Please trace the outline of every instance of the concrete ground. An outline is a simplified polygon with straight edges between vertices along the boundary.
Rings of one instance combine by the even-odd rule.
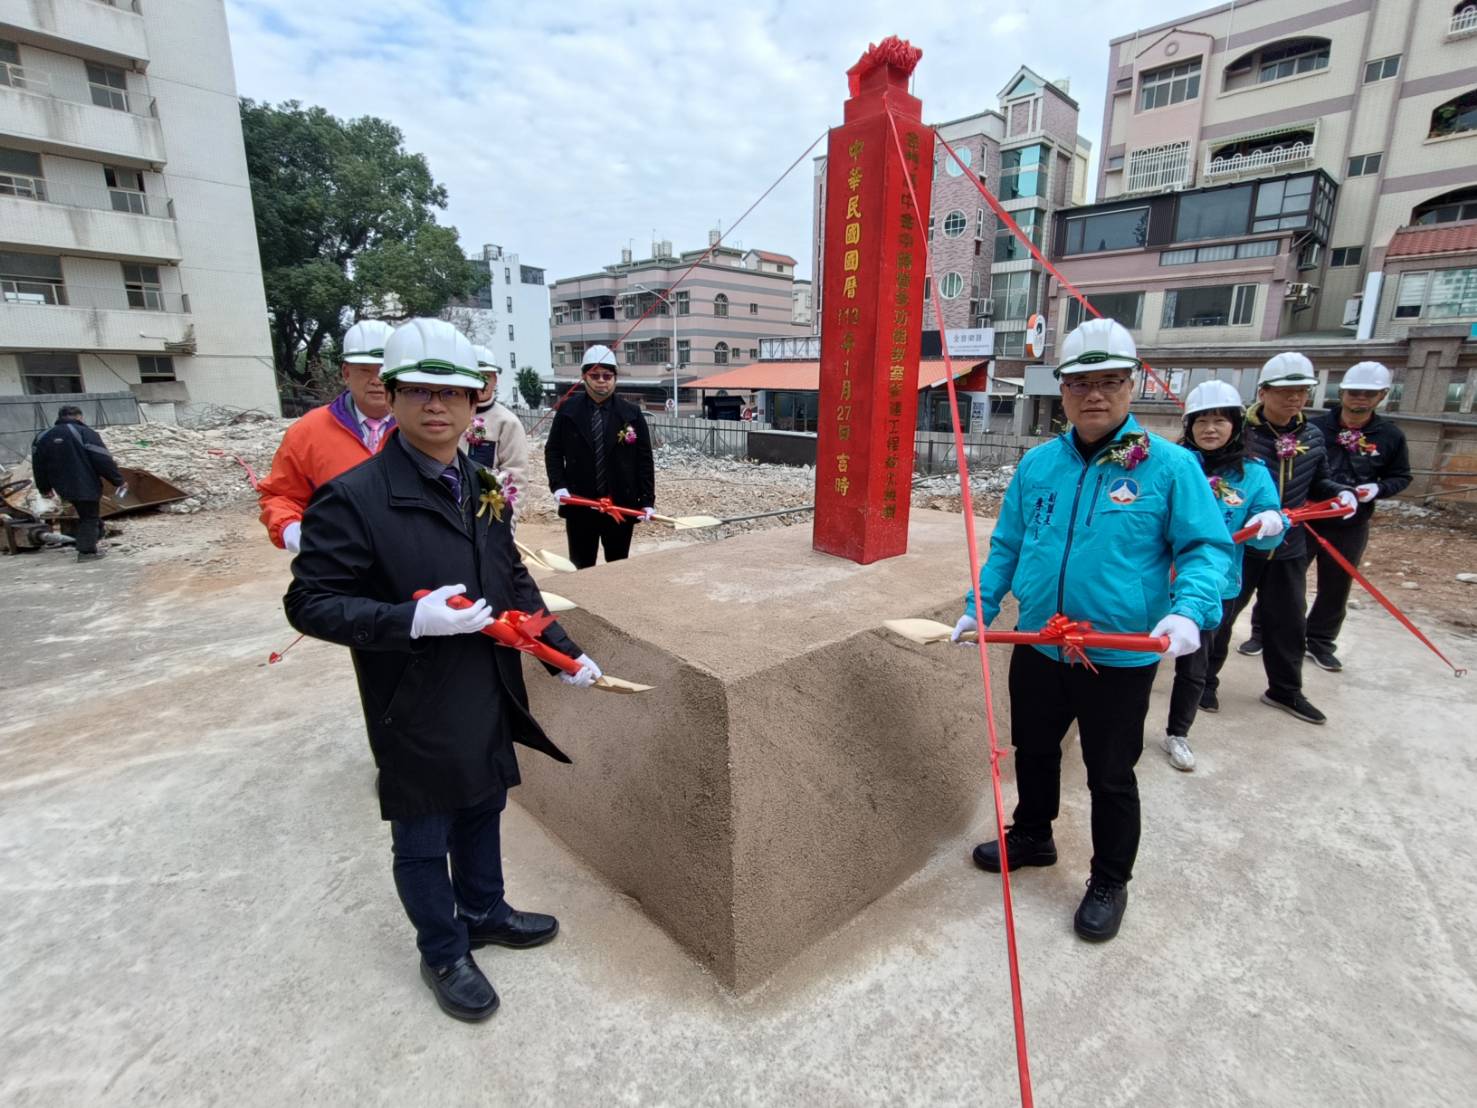
[[[733,998],[515,804],[504,823],[510,895],[518,906],[558,912],[564,930],[550,947],[480,955],[504,1002],[490,1023],[470,1027],[442,1017],[417,975],[415,950],[388,876],[388,840],[372,795],[373,775],[346,653],[309,641],[269,668],[266,655],[291,640],[278,603],[288,568],[246,513],[220,513],[134,522],[122,553],[85,567],[56,552],[0,559],[6,699],[0,738],[0,1096],[4,1104],[1011,1104],[1018,1098],[998,880],[973,869],[967,851],[991,824],[987,790],[973,831],[939,850],[925,869],[747,995]],[[1331,721],[1315,729],[1258,704],[1260,664],[1232,656],[1218,714],[1195,726],[1196,773],[1177,774],[1151,746],[1140,765],[1146,828],[1129,911],[1117,941],[1089,947],[1070,931],[1090,852],[1081,760],[1068,754],[1058,867],[1017,875],[1016,912],[1036,1102],[1042,1105],[1467,1105],[1477,1087],[1477,961],[1469,938],[1477,905],[1477,758],[1472,753],[1474,694],[1380,611],[1351,612],[1342,676],[1309,668],[1306,690]],[[1440,627],[1438,639],[1461,662],[1477,662],[1477,642]],[[1150,719],[1162,723],[1166,674]]]

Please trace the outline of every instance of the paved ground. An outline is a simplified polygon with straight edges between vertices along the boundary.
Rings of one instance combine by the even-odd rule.
[[[129,554],[84,567],[55,552],[0,560],[6,700],[0,738],[0,1103],[21,1105],[174,1103],[1011,1104],[1017,1096],[998,884],[967,863],[973,834],[943,847],[926,869],[746,997],[731,997],[515,805],[507,820],[507,865],[515,904],[559,912],[565,930],[551,947],[482,957],[505,1002],[490,1024],[471,1027],[441,1017],[417,976],[414,950],[389,879],[387,837],[372,799],[372,775],[346,655],[309,642],[269,669],[265,656],[290,639],[278,606],[287,566],[242,514],[210,513],[132,525]],[[1351,614],[1343,676],[1311,671],[1307,689],[1331,720],[1316,730],[1258,705],[1259,665],[1233,656],[1220,714],[1196,725],[1197,773],[1178,775],[1152,750],[1140,765],[1147,827],[1124,934],[1103,948],[1080,943],[1069,930],[1089,854],[1081,765],[1070,757],[1059,867],[1022,873],[1016,885],[1019,940],[1038,1105],[1467,1105],[1477,1084],[1477,962],[1469,939],[1477,902],[1477,758],[1472,755],[1474,685],[1453,679],[1388,617],[1367,608]],[[1477,642],[1443,628],[1440,641],[1470,665]]]

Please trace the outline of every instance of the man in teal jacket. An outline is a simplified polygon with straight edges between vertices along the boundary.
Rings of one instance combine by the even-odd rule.
[[[1018,630],[1037,631],[1057,612],[1101,631],[1168,635],[1172,657],[1198,650],[1201,630],[1215,628],[1221,616],[1221,586],[1230,572],[1234,549],[1200,465],[1186,449],[1143,431],[1128,413],[1139,359],[1128,331],[1109,319],[1087,321],[1063,340],[1057,372],[1070,431],[1024,455],[1006,494],[979,582],[979,607],[971,593],[954,636],[995,620],[1007,590],[1019,600]],[[1093,855],[1087,893],[1073,920],[1082,938],[1102,941],[1117,935],[1140,836],[1140,809],[1135,774],[1159,654],[1097,649],[1086,651],[1092,667],[1071,662],[1058,647],[1022,647],[1012,653],[1009,680],[1018,801],[1006,841],[1009,867],[1054,865],[1057,855],[1050,828],[1059,810],[1061,743],[1076,721],[1091,794]],[[997,841],[975,847],[974,862],[992,873],[1002,866]]]

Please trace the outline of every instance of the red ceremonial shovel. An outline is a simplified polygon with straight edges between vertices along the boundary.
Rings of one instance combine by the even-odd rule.
[[[502,645],[525,652],[572,675],[579,673],[582,664],[536,638],[554,621],[554,616],[542,611],[535,615],[515,610],[503,611],[492,623],[482,629],[482,633],[492,638]],[[447,598],[448,606],[458,610],[472,607],[474,602],[461,594]],[[414,592],[412,599],[419,600],[431,591],[423,589]]]

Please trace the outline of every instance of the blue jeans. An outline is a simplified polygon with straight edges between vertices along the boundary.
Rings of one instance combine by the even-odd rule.
[[[470,951],[467,922],[503,924],[512,911],[505,902],[500,843],[500,819],[508,795],[501,787],[477,805],[449,812],[391,821],[394,882],[405,910],[416,931],[418,948],[429,966],[445,967]]]

